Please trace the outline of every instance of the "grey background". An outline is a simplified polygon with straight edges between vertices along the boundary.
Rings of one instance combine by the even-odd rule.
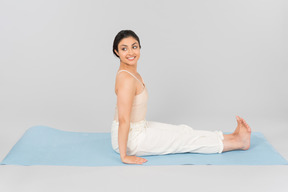
[[[29,127],[36,125],[44,125],[67,131],[96,132],[109,132],[114,115],[116,96],[114,92],[115,76],[120,62],[112,53],[112,44],[115,36],[121,29],[132,29],[140,38],[142,47],[138,70],[147,86],[149,96],[147,116],[147,120],[176,124],[187,124],[196,129],[233,131],[236,126],[235,114],[244,117],[254,131],[262,132],[273,146],[288,160],[287,140],[288,116],[287,88],[288,76],[287,1],[274,0],[226,1],[137,1],[133,0],[109,1],[34,1],[0,1],[0,159],[2,160],[11,148]],[[191,182],[197,190],[229,190],[240,191],[248,187],[257,190],[268,191],[275,189],[285,191],[288,174],[287,166],[175,166],[87,168],[81,167],[34,166],[30,167],[16,166],[0,166],[0,187],[8,191],[38,191],[51,184],[46,190],[62,190],[79,191],[84,186],[86,191],[98,189],[110,191],[123,188],[127,179],[131,180],[129,188],[143,187],[138,191],[152,189],[162,190],[191,189]],[[238,182],[246,183],[236,189]],[[218,185],[227,183],[224,188]],[[116,185],[107,185],[112,181]]]

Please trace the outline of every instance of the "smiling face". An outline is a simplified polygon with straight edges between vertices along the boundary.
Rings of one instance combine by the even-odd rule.
[[[118,47],[118,53],[116,49],[115,51],[120,58],[120,60],[122,63],[130,65],[137,64],[137,62],[140,57],[140,49],[138,41],[135,38],[131,37],[126,37],[128,38],[124,38],[119,42]]]

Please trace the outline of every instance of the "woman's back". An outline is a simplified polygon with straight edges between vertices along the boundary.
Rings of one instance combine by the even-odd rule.
[[[128,73],[141,83],[143,87],[143,91],[139,94],[135,95],[132,107],[130,119],[130,122],[138,122],[143,120],[146,119],[147,105],[148,98],[148,94],[147,89],[145,84],[141,82],[138,78],[128,71],[126,70],[121,70],[117,73],[124,71]],[[118,122],[118,108],[116,103],[114,118],[114,120]]]

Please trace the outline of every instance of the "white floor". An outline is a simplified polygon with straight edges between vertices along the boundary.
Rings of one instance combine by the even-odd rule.
[[[234,191],[232,192],[253,191],[269,192],[273,191],[282,192],[287,192],[288,187],[287,183],[288,179],[288,166],[198,166],[184,165],[182,166],[158,166],[136,167],[68,167],[44,166],[33,166],[29,167],[19,166],[1,166],[0,171],[0,191],[6,192],[11,191],[27,192],[64,191],[74,192],[79,191],[144,191],[223,191]]]
[[[288,166],[283,165],[279,166],[227,166],[205,165],[198,166],[194,165],[164,166],[143,166],[131,167],[127,166],[119,167],[82,167],[60,166],[17,166],[5,165],[0,167],[0,192],[20,191],[23,192],[67,191],[71,192],[76,191],[156,191],[227,191],[231,192],[254,191],[269,192],[273,191],[278,192],[288,192]],[[288,159],[287,122],[262,122],[253,122],[256,131],[261,131],[273,146],[284,158]],[[2,160],[21,135],[20,133],[15,133],[13,137],[11,134],[9,139],[1,141],[0,156]]]

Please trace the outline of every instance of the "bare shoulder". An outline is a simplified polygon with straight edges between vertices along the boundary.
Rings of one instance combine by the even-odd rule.
[[[116,77],[115,88],[115,92],[117,96],[119,91],[119,90],[124,91],[131,90],[128,92],[132,91],[136,93],[136,87],[135,78],[133,77],[129,74],[125,72],[119,72],[121,73],[117,73]]]

